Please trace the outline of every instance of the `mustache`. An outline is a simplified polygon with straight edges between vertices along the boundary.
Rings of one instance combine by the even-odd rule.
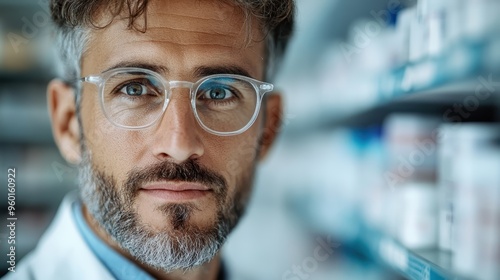
[[[227,183],[224,177],[216,172],[202,166],[197,161],[190,159],[179,164],[168,161],[161,162],[140,170],[136,169],[129,171],[126,181],[124,185],[126,192],[133,195],[145,184],[158,181],[181,181],[204,184],[211,188],[215,193],[220,195],[225,194],[227,187]]]

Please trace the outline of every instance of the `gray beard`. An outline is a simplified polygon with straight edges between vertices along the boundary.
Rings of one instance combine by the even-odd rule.
[[[213,259],[220,249],[229,233],[236,225],[244,210],[248,197],[249,188],[254,172],[249,172],[245,178],[243,188],[231,201],[226,194],[220,198],[217,216],[212,226],[203,229],[189,223],[190,217],[194,211],[199,211],[194,204],[168,204],[157,209],[166,216],[174,229],[167,231],[159,231],[140,223],[139,215],[133,211],[134,195],[126,190],[120,193],[115,179],[93,168],[91,157],[88,151],[83,151],[84,155],[79,169],[79,181],[82,201],[91,215],[113,240],[139,262],[155,269],[170,272],[176,270],[186,270],[206,263]]]

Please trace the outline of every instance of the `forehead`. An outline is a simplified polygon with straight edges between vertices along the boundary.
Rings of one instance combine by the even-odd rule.
[[[264,52],[264,41],[256,19],[250,18],[252,24],[249,29],[243,10],[239,7],[226,1],[216,0],[177,0],[149,2],[146,18],[139,18],[134,22],[139,29],[146,23],[145,33],[128,27],[129,21],[125,16],[113,19],[111,24],[105,28],[91,31],[91,38],[88,49],[83,58],[83,74],[92,74],[97,71],[101,72],[117,64],[125,62],[153,64],[160,64],[170,71],[179,72],[179,65],[183,66],[184,70],[204,66],[219,66],[225,64],[232,66],[245,67],[250,74],[256,78],[261,78],[263,70]],[[102,22],[110,22],[104,14],[101,18]]]

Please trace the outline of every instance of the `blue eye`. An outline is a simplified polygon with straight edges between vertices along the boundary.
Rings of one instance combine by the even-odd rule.
[[[136,82],[131,82],[133,83],[129,83],[121,88],[120,92],[124,93],[130,96],[140,96],[146,93],[147,93],[147,87],[140,83]]]
[[[217,87],[209,89],[205,92],[203,98],[205,98],[215,100],[223,100],[229,98],[231,98],[233,95],[231,91],[225,88],[221,87]]]

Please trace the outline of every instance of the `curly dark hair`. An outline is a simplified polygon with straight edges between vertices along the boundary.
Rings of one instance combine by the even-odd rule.
[[[71,78],[76,78],[79,73],[79,61],[84,50],[85,41],[84,30],[91,28],[105,28],[107,25],[101,26],[96,22],[100,11],[107,10],[114,17],[125,12],[128,19],[128,28],[143,32],[147,29],[146,13],[148,6],[149,0],[51,0],[50,5],[52,19],[55,25],[57,37],[65,74]],[[241,7],[246,14],[247,24],[252,17],[258,19],[267,41],[267,63],[266,76],[273,76],[277,65],[282,60],[294,27],[295,7],[294,0],[224,0],[235,4]],[[137,22],[138,18],[144,18],[144,25]]]

